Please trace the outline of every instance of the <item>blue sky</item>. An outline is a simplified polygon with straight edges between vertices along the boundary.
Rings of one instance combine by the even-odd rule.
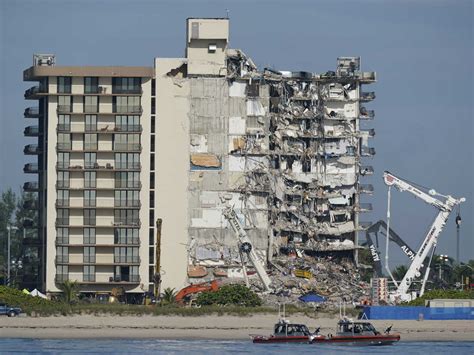
[[[386,212],[386,188],[381,178],[384,169],[442,193],[467,197],[467,202],[462,205],[461,259],[474,258],[472,195],[474,182],[473,169],[473,2],[456,0],[405,1],[369,0],[335,1],[111,1],[66,1],[0,0],[0,188],[12,187],[18,189],[29,177],[22,173],[23,164],[32,160],[22,154],[23,146],[35,140],[23,137],[23,128],[35,120],[23,118],[23,110],[35,102],[23,100],[23,93],[32,83],[22,83],[22,71],[32,65],[32,53],[56,53],[57,65],[153,65],[153,57],[184,57],[185,35],[185,18],[190,17],[224,17],[229,8],[231,23],[231,47],[240,48],[253,58],[260,68],[269,66],[282,70],[301,70],[319,72],[334,70],[337,56],[361,55],[363,70],[378,72],[378,82],[366,88],[376,91],[377,99],[366,107],[376,110],[376,119],[365,126],[376,128],[376,136],[372,142],[378,154],[366,162],[376,169],[374,176],[364,181],[375,185],[375,195],[365,200],[374,204],[374,213],[362,216],[362,220],[373,221],[383,218]],[[415,248],[420,244],[436,212],[433,208],[405,193],[394,192],[392,196],[392,227]],[[455,226],[453,213],[440,238],[437,253],[455,255]],[[397,264],[407,260],[397,252],[391,262]]]

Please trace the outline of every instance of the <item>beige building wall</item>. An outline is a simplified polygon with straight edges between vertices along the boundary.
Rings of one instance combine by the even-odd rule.
[[[161,263],[162,289],[169,287],[180,289],[185,286],[187,274],[188,212],[187,200],[189,161],[189,122],[188,118],[189,106],[189,80],[183,79],[180,73],[175,76],[166,75],[173,69],[179,68],[185,63],[185,59],[168,59],[156,58],[155,63],[156,89],[156,148],[155,163],[156,169],[155,182],[156,218],[163,219],[161,243]]]

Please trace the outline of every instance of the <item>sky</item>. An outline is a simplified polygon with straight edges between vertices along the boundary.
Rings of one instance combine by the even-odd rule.
[[[385,0],[307,1],[300,0],[252,1],[164,1],[80,0],[68,1],[0,0],[0,191],[10,187],[18,191],[23,182],[34,179],[22,172],[23,165],[32,160],[21,152],[25,144],[34,143],[35,139],[22,137],[24,126],[36,124],[34,119],[23,119],[23,109],[35,103],[23,99],[24,91],[34,84],[22,82],[22,71],[31,66],[33,53],[55,53],[57,65],[112,65],[153,66],[153,57],[183,57],[185,44],[185,19],[189,17],[225,17],[228,9],[230,21],[230,47],[241,49],[253,59],[260,68],[271,67],[280,70],[323,72],[335,69],[337,56],[362,56],[362,70],[377,72],[377,83],[366,87],[365,91],[376,91],[377,99],[365,106],[376,111],[376,119],[365,124],[363,128],[375,128],[376,136],[371,142],[377,153],[374,158],[365,158],[367,165],[375,166],[375,174],[361,182],[374,184],[375,194],[363,200],[373,204],[374,212],[362,215],[361,221],[377,221],[386,215],[387,189],[382,180],[383,171],[388,170],[399,176],[456,197],[464,196],[468,200],[461,206],[461,260],[474,259],[473,222],[473,77],[473,2],[469,0],[435,0],[391,1]],[[437,211],[406,192],[393,191],[391,227],[414,248],[418,249]],[[437,253],[456,257],[456,230],[453,213],[440,237]],[[409,261],[400,252],[392,252],[391,262],[393,266]]]

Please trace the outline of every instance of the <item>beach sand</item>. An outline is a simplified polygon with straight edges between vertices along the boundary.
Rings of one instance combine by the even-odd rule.
[[[169,316],[142,316],[79,315],[75,316],[39,317],[22,316],[13,318],[0,317],[0,337],[5,338],[144,338],[179,339],[249,339],[249,334],[270,334],[276,319],[275,315],[258,315],[246,317],[224,316],[219,315],[195,317]],[[439,321],[406,321],[376,320],[372,322],[378,330],[382,331],[393,324],[392,332],[399,332],[403,341],[474,341],[474,321],[461,320]],[[295,315],[288,318],[293,322],[306,324],[312,332],[316,327],[321,326],[321,334],[335,334],[336,319],[324,318],[315,319],[304,316]]]

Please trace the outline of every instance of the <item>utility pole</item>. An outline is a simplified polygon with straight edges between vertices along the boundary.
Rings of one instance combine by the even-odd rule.
[[[456,257],[456,261],[459,265],[460,260],[459,256],[460,252],[460,227],[462,220],[461,218],[459,208],[458,211],[458,215],[457,215],[455,220],[456,224],[456,232],[457,240]]]

